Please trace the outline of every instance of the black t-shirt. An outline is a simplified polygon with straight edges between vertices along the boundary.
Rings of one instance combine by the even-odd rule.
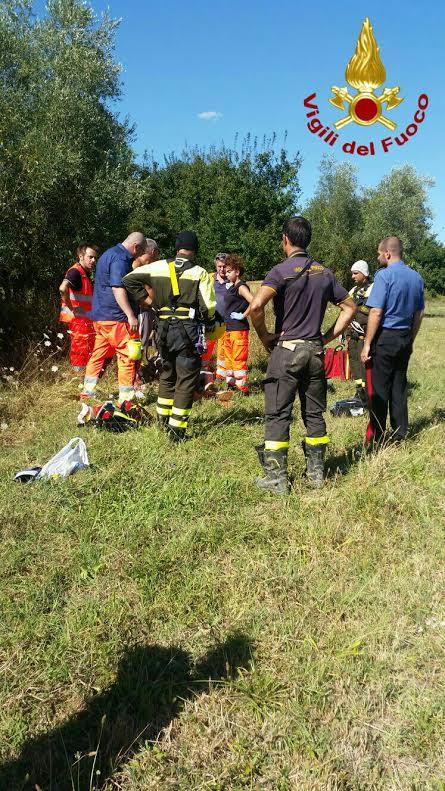
[[[73,267],[66,272],[65,278],[70,284],[72,291],[81,291],[82,287],[82,278],[80,273],[78,269]]]
[[[281,263],[272,268],[266,275],[262,285],[275,291],[274,306],[276,318],[275,332],[280,333],[281,340],[306,339],[319,339],[321,335],[321,328],[328,302],[338,304],[348,297],[348,292],[336,279],[331,271],[316,262],[312,263],[310,267],[298,280],[294,280],[295,276],[300,272],[308,261],[307,253],[299,253],[293,255]]]
[[[249,303],[239,292],[239,288],[244,285],[248,287],[246,281],[241,280],[236,284],[226,283],[226,296],[224,305],[225,311],[225,320],[226,330],[231,331],[249,330],[249,323],[247,317],[242,320],[231,319],[230,316],[231,312],[243,313],[247,310]]]

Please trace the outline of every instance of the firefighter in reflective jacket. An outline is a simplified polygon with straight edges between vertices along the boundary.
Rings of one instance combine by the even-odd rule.
[[[366,372],[365,367],[361,361],[360,356],[363,349],[363,343],[366,332],[369,310],[366,306],[366,302],[371,293],[373,285],[369,278],[369,268],[367,262],[362,259],[354,263],[351,268],[352,277],[356,285],[348,292],[357,306],[357,312],[353,320],[347,329],[346,334],[348,345],[350,368],[356,389],[354,398],[363,406],[367,406],[366,383]]]
[[[185,231],[178,234],[176,241],[176,260],[161,260],[137,269],[123,278],[123,283],[128,292],[142,304],[152,303],[158,318],[157,340],[162,362],[157,403],[157,413],[159,424],[168,431],[171,440],[180,441],[184,439],[193,402],[194,393],[197,388],[201,365],[201,355],[204,350],[204,328],[213,329],[216,303],[213,276],[194,262],[199,245],[195,232]]]
[[[95,334],[93,323],[90,317],[90,312],[92,307],[93,285],[91,281],[91,274],[97,262],[98,249],[95,245],[88,243],[83,243],[78,246],[76,253],[77,261],[67,271],[59,288],[61,296],[61,308],[59,318],[61,322],[67,324],[70,337],[70,364],[76,372],[83,372],[90,358],[94,346]]]

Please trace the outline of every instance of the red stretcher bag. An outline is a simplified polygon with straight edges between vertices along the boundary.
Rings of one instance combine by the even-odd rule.
[[[337,378],[343,380],[350,380],[349,359],[348,351],[341,346],[337,346],[336,348],[329,347],[325,349],[324,360],[326,379]]]

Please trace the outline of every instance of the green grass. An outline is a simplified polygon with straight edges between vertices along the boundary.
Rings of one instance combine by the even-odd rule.
[[[289,499],[260,494],[251,483],[259,470],[253,446],[262,439],[262,396],[258,384],[249,399],[237,398],[229,410],[211,401],[194,406],[190,443],[172,448],[153,426],[117,436],[83,429],[92,467],[66,480],[23,486],[11,482],[14,472],[30,462],[44,461],[76,433],[76,383],[32,381],[1,391],[1,430],[0,494],[2,525],[0,595],[0,790],[40,787],[45,791],[98,789],[204,791],[255,789],[312,791],[445,790],[444,596],[444,356],[445,301],[431,301],[410,366],[410,438],[402,447],[388,447],[373,458],[348,452],[362,441],[366,419],[328,418],[331,441],[328,452],[329,480],[321,494],[301,485],[303,429],[296,412],[289,463],[296,483]],[[252,380],[261,380],[264,358],[252,333]],[[336,383],[329,400],[351,393],[352,385]]]

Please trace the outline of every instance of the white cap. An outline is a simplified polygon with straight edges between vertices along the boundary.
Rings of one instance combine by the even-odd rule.
[[[361,272],[365,277],[369,277],[369,268],[367,262],[363,260],[358,260],[352,265],[351,270],[352,273]]]

